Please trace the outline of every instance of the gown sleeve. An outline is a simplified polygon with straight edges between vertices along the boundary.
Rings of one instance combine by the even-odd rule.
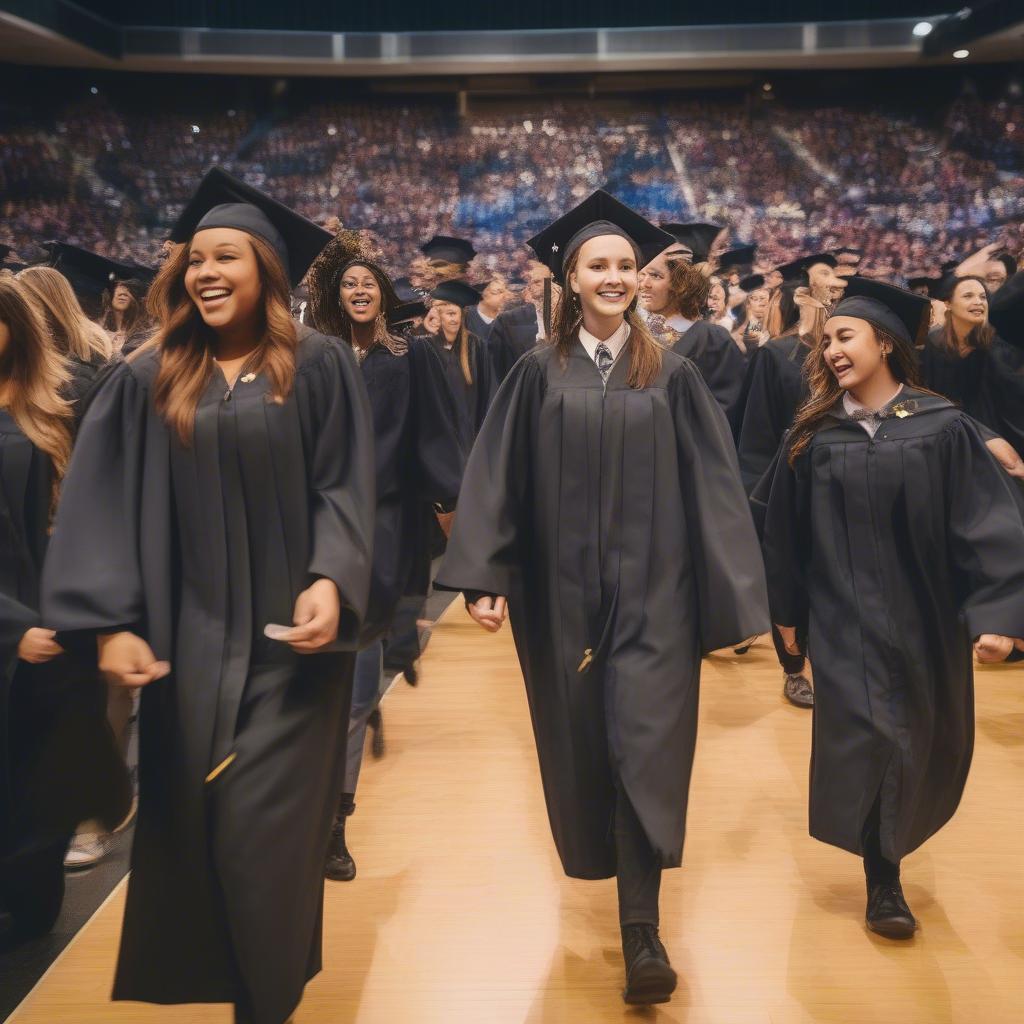
[[[62,484],[60,501],[44,565],[41,598],[43,620],[58,632],[111,632],[126,629],[141,632],[144,618],[144,593],[140,554],[147,428],[147,391],[127,363],[119,363],[97,390],[80,426],[70,463]]]
[[[755,356],[751,368],[750,386],[738,439],[738,458],[745,491],[751,495],[759,481],[772,465],[788,423],[784,422],[786,404],[779,381],[775,352],[763,347]]]
[[[509,596],[520,559],[528,510],[529,464],[533,430],[543,393],[543,372],[535,357],[527,354],[518,361],[499,389],[479,433],[466,467],[447,552],[434,585],[439,589],[497,596]]]
[[[1024,638],[1024,505],[1014,484],[987,449],[972,422],[963,417],[950,426],[949,483],[950,506],[948,528],[950,555],[962,588],[962,612],[972,640],[985,633]]]
[[[319,358],[302,369],[308,376],[309,397],[313,433],[309,469],[311,535],[309,569],[310,578],[328,578],[336,584],[341,598],[342,611],[338,635],[339,647],[356,644],[366,614],[371,576],[376,490],[372,417],[368,395],[356,360],[346,346],[332,343]]]
[[[674,422],[689,533],[697,584],[703,652],[715,650],[768,630],[768,610],[764,570],[747,498],[742,488],[734,445],[727,418],[693,363],[687,361],[670,376],[668,388]]]
[[[474,423],[475,431],[479,433],[495,395],[496,387],[492,364],[488,354],[487,346],[477,338],[476,343],[477,358],[476,363],[477,382],[476,393],[476,407],[474,415]]]
[[[806,581],[806,568],[808,561],[807,539],[809,535],[808,509],[809,496],[805,483],[806,455],[800,457],[792,467],[788,460],[788,432],[780,443],[774,461],[751,495],[755,517],[763,522],[762,546],[772,621],[780,625],[795,627],[800,635],[806,635],[809,615],[809,602]]]
[[[409,345],[409,356],[412,372],[413,425],[419,493],[425,501],[448,508],[454,507],[458,496],[465,460],[458,428],[458,415],[456,402],[439,358],[428,342],[414,338]]]
[[[747,369],[746,360],[727,330],[718,324],[702,323],[693,327],[705,333],[689,357],[699,370],[711,393],[728,417],[739,400]]]

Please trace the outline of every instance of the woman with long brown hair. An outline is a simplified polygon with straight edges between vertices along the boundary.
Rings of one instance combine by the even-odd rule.
[[[53,268],[41,266],[30,266],[17,274],[17,280],[41,317],[57,349],[67,360],[71,373],[71,391],[78,405],[77,414],[83,414],[89,398],[114,354],[113,342],[105,330],[86,316],[70,284],[63,274]]]
[[[0,906],[11,914],[20,938],[48,932],[60,910],[64,888],[62,859],[77,824],[95,816],[112,829],[126,813],[131,789],[105,720],[105,692],[93,666],[65,654],[48,620],[40,615],[40,579],[58,490],[72,451],[73,405],[65,395],[71,376],[22,285],[9,275],[0,275],[0,744]]]
[[[639,277],[639,300],[641,313],[647,325],[660,343],[694,362],[714,396],[728,416],[738,399],[744,378],[745,365],[741,354],[725,329],[702,318],[711,285],[709,277],[690,262],[688,252],[678,252],[681,246],[675,244],[642,268]]]
[[[100,326],[110,334],[115,349],[126,356],[141,346],[151,333],[152,327],[146,309],[147,283],[137,278],[115,279],[103,293]]]
[[[459,408],[459,427],[462,440],[467,452],[471,448],[481,426],[494,394],[492,363],[486,356],[483,344],[478,337],[468,330],[465,320],[465,308],[479,301],[479,292],[461,281],[449,280],[438,285],[430,294],[433,309],[437,310],[441,328],[429,338],[445,369],[446,376]]]
[[[449,546],[436,587],[463,591],[472,617],[492,633],[501,627],[508,607],[529,698],[552,833],[566,873],[575,878],[617,877],[628,1003],[668,1001],[677,981],[657,932],[661,868],[680,865],[694,743],[701,655],[766,629],[767,619],[761,562],[726,419],[693,363],[660,346],[637,314],[638,270],[673,239],[600,190],[528,243],[563,286],[550,342],[521,357],[499,390],[469,460]]]
[[[970,765],[974,731],[972,646],[982,662],[1004,660],[1024,635],[1024,519],[1010,482],[987,449],[972,419],[918,384],[915,342],[927,327],[929,300],[874,281],[853,278],[807,362],[809,393],[780,452],[774,472],[755,493],[754,501],[767,504],[763,544],[773,619],[790,651],[797,653],[803,635],[813,656],[816,685],[810,788],[810,833],[816,838],[863,857],[867,888],[867,928],[889,938],[909,938],[917,927],[900,885],[900,861],[947,823],[959,803]]]
[[[430,556],[426,526],[435,509],[447,515],[454,508],[462,478],[464,458],[455,399],[448,386],[442,366],[429,341],[423,338],[402,339],[392,332],[391,323],[404,309],[385,270],[364,253],[354,232],[340,232],[318,257],[309,274],[310,322],[321,332],[340,338],[357,356],[369,396],[374,428],[377,502],[370,597],[356,662],[351,704],[344,717],[348,724],[346,762],[326,860],[325,877],[342,882],[354,879],[357,867],[347,847],[346,824],[354,809],[368,721],[375,716],[375,739],[382,727],[378,708],[383,658],[383,641],[392,626],[400,599],[405,595],[426,593],[429,583]]]
[[[945,321],[931,330],[919,352],[921,379],[931,389],[947,397],[986,428],[989,447],[1008,471],[1019,477],[1024,477],[1021,458],[1024,454],[1024,338],[1002,338],[989,321],[989,295],[984,279],[974,276],[954,278],[946,296]]]
[[[319,971],[324,849],[334,809],[355,648],[366,609],[374,512],[373,433],[365,391],[352,350],[290,319],[289,292],[331,237],[319,227],[217,169],[206,175],[171,236],[181,244],[165,263],[149,295],[158,328],[149,343],[110,373],[85,416],[68,473],[45,572],[43,608],[56,631],[96,637],[100,668],[122,685],[142,686],[139,810],[114,998],[164,1003],[229,1002],[239,1022],[281,1024],[292,1014],[308,979]]]

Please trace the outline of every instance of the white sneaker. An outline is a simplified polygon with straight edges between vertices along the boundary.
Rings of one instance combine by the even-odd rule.
[[[108,833],[85,832],[75,835],[64,859],[64,866],[71,870],[88,868],[99,862],[108,852],[111,838]]]

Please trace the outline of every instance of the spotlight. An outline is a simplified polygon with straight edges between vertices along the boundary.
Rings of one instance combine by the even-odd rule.
[[[934,27],[931,22],[925,21],[920,21],[913,27],[912,34],[916,37],[923,38],[930,34]]]
[[[99,90],[96,86],[92,86],[90,89],[90,93],[93,95],[97,95]]]
[[[193,124],[191,127],[192,134],[199,134],[201,129],[198,125]]]
[[[954,51],[952,55],[954,58],[960,60],[968,58],[970,55],[970,51],[966,49],[959,49]]]

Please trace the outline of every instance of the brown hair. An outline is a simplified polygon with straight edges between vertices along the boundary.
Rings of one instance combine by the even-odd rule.
[[[696,266],[681,258],[669,259],[670,275],[669,293],[671,305],[675,306],[682,317],[695,321],[701,318],[705,310],[712,285],[712,279]]]
[[[362,257],[350,258],[350,244],[345,234],[339,234],[318,257],[308,275],[307,282],[310,299],[309,310],[313,326],[322,333],[339,338],[353,346],[353,324],[340,298],[341,283],[346,273],[354,266],[362,266],[373,275],[381,294],[381,308],[375,328],[372,347],[380,344],[396,355],[404,354],[408,348],[406,341],[391,334],[387,328],[387,318],[401,303],[386,272],[374,261]]]
[[[959,346],[953,326],[953,316],[949,305],[959,285],[966,281],[973,281],[981,285],[986,297],[986,302],[990,301],[989,291],[983,279],[975,274],[957,277],[949,289],[943,326],[939,332],[940,346],[946,351],[955,355],[959,355]],[[996,336],[996,332],[986,317],[985,322],[972,327],[964,342],[972,349],[987,350]]]
[[[624,317],[630,328],[629,342],[630,364],[627,382],[630,388],[641,390],[650,386],[661,370],[663,349],[653,336],[636,311],[637,300],[635,296]],[[565,365],[583,320],[582,312],[578,297],[568,283],[568,278],[576,267],[582,246],[576,249],[564,269],[565,285],[562,289],[553,314],[552,341]]]
[[[772,338],[779,338],[786,337],[799,332],[800,320],[800,309],[795,300],[796,285],[783,284],[772,291],[765,323],[766,328]]]
[[[469,357],[469,333],[465,325],[465,311],[460,309],[462,315],[459,329],[453,344],[453,349],[457,354],[463,377],[467,386],[471,386],[473,382]],[[443,321],[438,333],[438,337],[444,337]],[[457,305],[442,301],[433,305]]]
[[[72,447],[73,404],[61,394],[70,382],[69,368],[62,355],[58,352],[33,304],[15,278],[0,275],[0,319],[8,328],[9,340],[0,358],[0,381],[4,385],[6,410],[32,444],[49,456],[54,470],[54,498],[69,461]]]
[[[22,270],[16,277],[27,299],[31,302],[42,319],[58,351],[65,355],[70,355],[84,362],[91,362],[96,359],[108,360],[113,353],[113,346],[105,330],[87,317],[66,278],[58,271],[50,267],[34,266]]]
[[[806,358],[803,371],[807,380],[809,395],[798,410],[789,436],[788,459],[790,465],[808,448],[819,425],[832,410],[844,391],[829,366],[826,356],[827,347],[823,340],[815,344]],[[890,370],[897,381],[920,390],[917,359],[913,344],[890,334],[871,324],[875,338],[880,347],[889,346],[887,361]]]
[[[215,332],[205,324],[198,309],[186,291],[184,281],[190,256],[190,245],[182,245],[168,256],[149,292],[148,307],[158,328],[145,345],[129,357],[130,362],[144,351],[159,348],[160,366],[154,385],[154,402],[157,410],[186,446],[191,443],[198,404],[214,373],[213,347]],[[249,235],[262,284],[263,313],[257,360],[251,367],[252,372],[265,373],[269,381],[271,399],[281,403],[290,393],[294,382],[295,356],[298,338],[295,324],[291,317],[289,283],[279,259],[272,247],[260,238]]]
[[[136,278],[114,282],[110,288],[104,290],[102,298],[102,310],[99,323],[102,328],[110,332],[118,331],[116,314],[112,307],[113,298],[118,286],[124,286],[131,296],[131,303],[122,315],[122,324],[120,329],[126,337],[138,329],[147,327],[145,305],[146,286]]]

